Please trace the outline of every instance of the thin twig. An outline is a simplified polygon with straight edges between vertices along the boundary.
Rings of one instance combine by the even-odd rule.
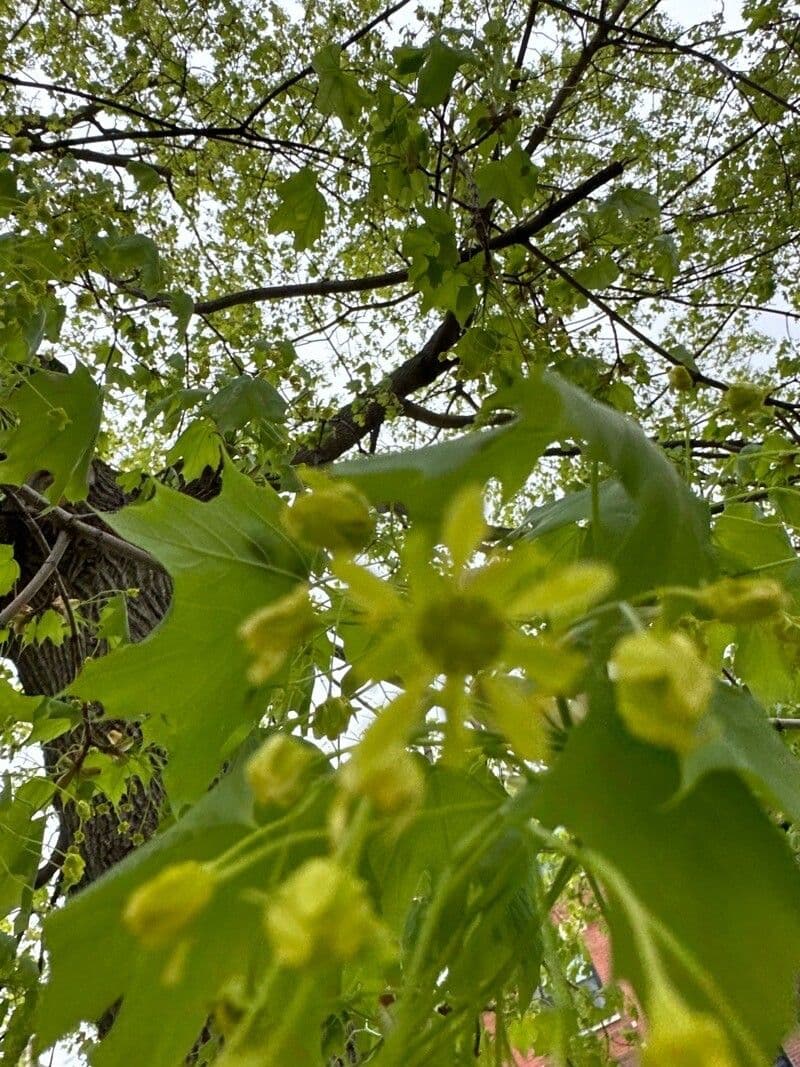
[[[4,627],[23,609],[27,606],[49,579],[57,567],[59,562],[65,551],[70,539],[66,530],[62,529],[59,533],[51,551],[36,573],[20,592],[0,613],[0,627]]]

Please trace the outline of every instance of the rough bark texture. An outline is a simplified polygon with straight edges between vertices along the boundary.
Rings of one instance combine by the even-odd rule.
[[[120,590],[139,589],[138,596],[128,598],[128,616],[131,639],[138,642],[161,621],[170,603],[171,585],[167,575],[135,560],[127,559],[74,534],[57,570],[32,601],[27,611],[39,612],[54,605],[64,611],[64,601],[80,602],[83,616],[95,620],[108,595]],[[56,798],[55,807],[62,825],[55,848],[60,855],[72,843],[79,826],[84,836],[79,848],[85,863],[83,885],[96,879],[155,831],[161,816],[163,793],[160,777],[161,755],[152,751],[153,777],[146,788],[134,779],[119,812],[97,800],[89,817],[81,821],[74,804]],[[77,626],[59,647],[49,642],[24,648],[19,640],[12,640],[7,654],[15,662],[23,689],[28,694],[56,695],[72,681],[88,655],[102,655],[107,649],[83,627]],[[72,782],[88,752],[95,748],[113,754],[141,745],[141,734],[136,724],[104,719],[100,705],[85,705],[81,724],[44,747],[45,767],[58,783]],[[4,504],[1,519],[3,541],[13,543],[23,585],[38,571],[57,532],[45,514],[37,517],[22,507],[11,489]],[[95,462],[88,503],[98,511],[113,512],[127,503],[107,465]],[[40,883],[57,873],[59,855],[41,872]],[[92,514],[83,516],[91,525],[103,526]]]

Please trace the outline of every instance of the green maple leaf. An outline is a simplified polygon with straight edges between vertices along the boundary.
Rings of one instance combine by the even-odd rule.
[[[238,627],[252,612],[288,593],[308,573],[308,558],[287,536],[279,524],[280,499],[272,489],[261,489],[226,463],[221,494],[205,504],[160,485],[151,500],[105,518],[118,534],[150,551],[165,566],[173,580],[173,601],[165,619],[144,642],[122,646],[100,659],[88,662],[70,690],[84,699],[99,700],[110,717],[145,719],[145,737],[167,750],[170,759],[165,774],[173,803],[191,802],[203,793],[220,767],[222,750],[238,731],[257,724],[264,710],[264,695],[247,682],[248,654],[237,634]]]
[[[167,454],[167,463],[174,464],[182,460],[182,473],[185,479],[190,482],[199,477],[207,467],[216,470],[220,463],[222,443],[216,428],[208,419],[203,418],[191,423],[181,434]]]
[[[53,504],[61,499],[81,500],[86,497],[90,464],[100,424],[102,403],[100,391],[86,368],[79,364],[71,375],[42,370],[22,379],[2,403],[16,418],[18,424],[0,434],[0,448],[6,455],[0,466],[0,482],[22,485],[30,475],[42,470],[48,471],[54,479],[45,494]]]
[[[736,1040],[748,1039],[748,1054],[735,1062],[768,1063],[794,1019],[794,983],[800,951],[800,876],[790,850],[736,773],[720,769],[732,761],[713,758],[715,773],[695,782],[688,795],[676,796],[680,782],[678,761],[668,752],[641,744],[626,735],[618,719],[602,703],[604,695],[583,723],[572,732],[563,755],[542,788],[537,816],[548,825],[567,827],[592,854],[624,877],[627,890],[610,892],[610,921],[618,975],[629,979],[647,1009],[654,989],[627,906],[633,898],[670,937],[658,940],[658,950],[666,971],[692,1008],[705,1012],[725,1003],[727,1018],[737,1021]],[[592,776],[616,786],[595,793],[585,786]]]
[[[269,231],[273,235],[288,232],[294,233],[294,248],[299,252],[311,246],[322,232],[325,223],[326,201],[317,188],[316,176],[311,168],[305,167],[278,185],[278,193],[281,202],[270,218]]]
[[[475,172],[475,180],[480,196],[481,205],[485,206],[491,199],[498,199],[507,204],[516,215],[520,213],[525,202],[531,199],[536,189],[536,179],[537,171],[526,152],[516,144],[502,159],[486,163]]]
[[[10,592],[20,575],[20,570],[19,566],[14,558],[14,549],[13,545],[5,544],[0,544],[0,595],[4,595]]]
[[[313,67],[319,78],[319,87],[316,99],[316,107],[323,115],[336,115],[350,132],[357,127],[359,118],[364,108],[369,101],[369,96],[361,87],[353,75],[340,68],[341,48],[337,45],[331,44],[318,51],[313,60]]]
[[[416,103],[418,107],[429,108],[442,104],[451,91],[454,78],[460,66],[472,57],[471,53],[465,50],[452,48],[437,37],[431,43],[428,49],[428,57],[420,71],[417,84]]]
[[[286,408],[286,404],[274,386],[263,379],[244,374],[237,377],[208,400],[204,409],[215,421],[219,429],[223,433],[238,430],[254,421],[274,421],[283,419]]]

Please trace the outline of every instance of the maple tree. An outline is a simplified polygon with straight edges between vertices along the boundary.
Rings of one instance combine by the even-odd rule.
[[[718,12],[686,26],[646,0],[544,0],[381,7],[371,0],[314,5],[36,0],[0,14],[0,217],[0,492],[0,633],[5,669],[0,701],[5,778],[0,797],[0,1045],[5,1063],[36,1062],[53,1047],[97,1064],[501,1064],[529,1046],[561,1063],[605,1063],[601,1023],[623,994],[585,995],[571,917],[600,913],[611,931],[616,976],[629,982],[647,1019],[641,1063],[767,1064],[794,1023],[800,943],[800,772],[791,737],[800,684],[800,395],[798,235],[800,20],[789,0],[746,0],[735,23]]]

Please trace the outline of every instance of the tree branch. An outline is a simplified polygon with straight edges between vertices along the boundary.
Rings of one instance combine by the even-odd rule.
[[[64,532],[74,532],[81,537],[107,547],[118,555],[144,563],[158,571],[164,571],[161,563],[144,550],[107,531],[91,525],[63,508],[51,505],[49,501],[30,486],[23,485],[13,487],[14,492],[21,496],[36,507],[38,511],[46,513],[46,517]]]
[[[303,79],[313,73],[313,67],[310,63],[298,72],[286,78],[273,89],[258,103],[252,109],[241,125],[242,130],[246,129],[273,100]],[[340,46],[341,50],[345,50],[406,5],[411,0],[396,0],[398,1],[386,8],[348,38]]]
[[[43,587],[56,569],[65,551],[70,539],[68,534],[63,528],[58,535],[52,549],[36,573],[20,592],[0,613],[0,627],[4,627],[14,619],[30,602]]]
[[[408,268],[355,279],[324,279],[314,282],[304,282],[254,288],[227,294],[221,297],[196,301],[194,308],[195,313],[207,315],[235,306],[283,299],[363,292],[394,286],[408,281]],[[530,237],[550,225],[573,207],[615,178],[621,176],[629,160],[618,160],[609,164],[564,195],[549,204],[528,221],[519,224],[491,239],[487,245],[489,251],[499,251],[517,244],[525,244]],[[486,248],[477,244],[468,248],[461,253],[459,262],[464,263],[476,256],[485,254]],[[160,296],[147,301],[151,306],[169,307],[170,297]],[[146,298],[144,293],[132,290],[138,296]]]

